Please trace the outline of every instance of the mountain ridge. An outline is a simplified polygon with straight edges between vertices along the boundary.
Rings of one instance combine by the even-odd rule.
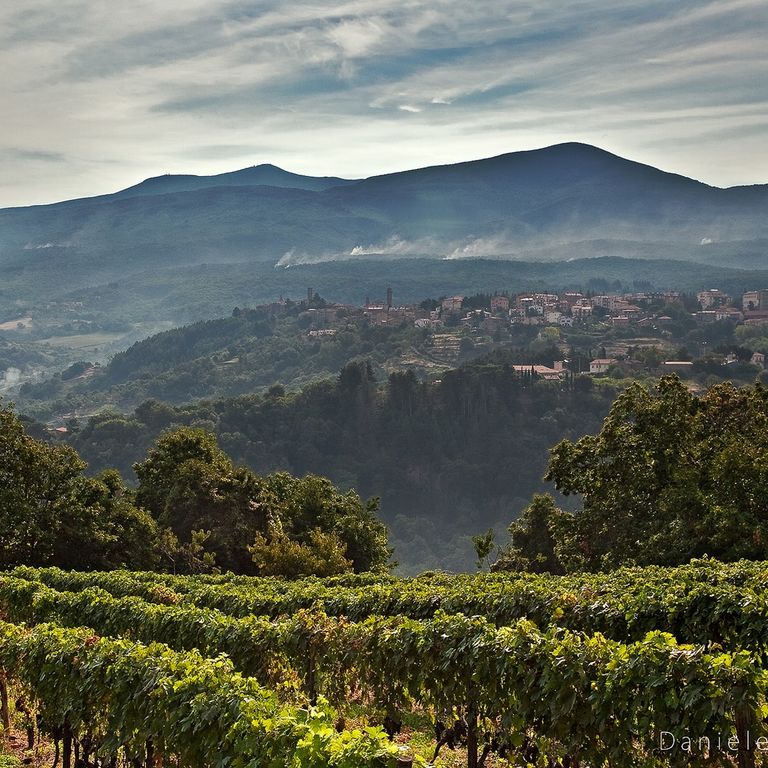
[[[624,255],[622,243],[641,244],[647,258],[682,258],[699,261],[698,246],[707,245],[706,259],[710,264],[768,266],[768,184],[720,188],[627,159],[590,145],[573,142],[454,164],[430,166],[358,180],[301,176],[267,164],[211,176],[157,176],[112,194],[33,207],[0,209],[0,282],[7,284],[7,295],[25,302],[48,286],[61,291],[128,278],[149,266],[161,265],[184,271],[200,263],[269,263],[276,265],[359,258],[519,258],[557,252],[567,258],[570,245],[583,257],[590,255],[580,243],[615,243],[614,250],[600,246],[600,255]]]
[[[552,158],[564,152],[574,152],[587,153],[593,157],[609,158],[637,169],[645,169],[670,179],[674,178],[714,190],[768,190],[768,183],[737,185],[722,187],[630,159],[593,145],[581,142],[563,142],[534,149],[508,152],[496,155],[458,162],[428,165],[355,179],[350,179],[334,176],[314,176],[292,172],[271,163],[263,163],[210,175],[166,173],[148,177],[133,185],[108,193],[30,205],[0,207],[0,212],[45,208],[83,202],[116,199],[142,194],[164,194],[187,191],[197,191],[203,188],[241,186],[266,186],[321,191],[341,186],[348,186],[399,179],[449,170],[456,171],[529,158],[533,159],[545,156]],[[152,190],[148,188],[162,185],[174,181],[194,183],[200,186],[185,188]],[[273,181],[246,179],[249,174],[273,174]],[[275,183],[275,178],[281,178],[284,183]],[[573,161],[572,157],[557,159]],[[292,179],[295,184],[285,183]]]
[[[165,194],[186,191],[195,191],[205,188],[237,186],[263,186],[283,188],[303,189],[309,191],[321,191],[328,188],[355,183],[357,181],[328,176],[322,177],[309,176],[291,172],[269,163],[265,163],[247,167],[233,171],[210,175],[184,174],[166,174],[148,178],[137,184],[114,193],[110,197],[127,197],[139,194]]]

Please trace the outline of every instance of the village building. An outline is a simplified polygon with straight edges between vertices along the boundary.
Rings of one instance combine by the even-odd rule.
[[[718,289],[709,289],[697,293],[697,299],[703,311],[706,310],[714,309],[718,307],[726,306],[730,301],[730,297],[726,294]]]
[[[490,308],[492,312],[508,312],[510,308],[510,301],[507,296],[499,295],[491,296],[490,303]]]
[[[748,312],[762,310],[768,310],[768,290],[762,289],[764,290],[754,290],[745,292],[742,297],[742,307],[745,312]]]
[[[457,312],[461,311],[463,301],[464,301],[465,296],[454,296],[442,299],[441,304],[442,310],[448,312]]]
[[[605,374],[612,364],[613,366],[617,361],[612,358],[597,358],[590,361],[589,373],[592,375],[596,375]]]
[[[562,361],[554,361],[552,367],[534,364],[522,365],[513,365],[512,367],[517,373],[526,374],[533,374],[545,380],[563,380],[567,372]]]
[[[414,321],[414,326],[418,328],[434,328],[441,327],[443,324],[439,318],[434,318],[431,317],[427,318],[419,318]]]
[[[582,302],[584,298],[582,293],[576,292],[565,292],[562,296],[562,300],[567,303],[570,308]]]
[[[693,362],[689,361],[666,361],[662,363],[662,367],[665,372],[690,373],[693,369]]]
[[[743,313],[737,309],[732,307],[724,307],[715,310],[716,320],[731,320],[739,323],[743,318]]]
[[[583,303],[579,303],[571,307],[572,316],[577,319],[582,319],[588,316],[592,316],[592,308],[591,304]]]
[[[717,312],[714,310],[705,310],[694,313],[694,317],[698,325],[703,325],[718,321],[717,320]]]

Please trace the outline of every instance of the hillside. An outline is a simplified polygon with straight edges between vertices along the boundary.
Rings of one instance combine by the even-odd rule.
[[[670,260],[599,258],[559,262],[534,263],[479,260],[434,260],[331,262],[281,270],[214,267],[197,267],[191,281],[180,280],[168,270],[154,272],[149,278],[97,288],[91,304],[87,294],[77,295],[86,313],[106,320],[92,320],[73,333],[71,320],[45,329],[45,318],[24,318],[23,330],[9,322],[4,333],[15,341],[0,343],[0,384],[4,369],[9,369],[5,389],[21,408],[40,419],[60,419],[63,414],[93,413],[106,405],[126,412],[151,396],[174,404],[264,391],[277,382],[292,390],[338,370],[353,359],[370,358],[379,379],[393,370],[413,369],[420,377],[501,346],[519,351],[522,363],[537,358],[537,328],[520,324],[500,329],[475,328],[459,359],[458,348],[450,359],[434,358],[430,333],[414,326],[417,305],[429,297],[484,294],[484,308],[490,309],[488,294],[495,292],[549,291],[624,292],[671,289],[692,292],[716,286],[736,298],[746,289],[768,284],[768,271],[734,270]],[[673,331],[617,329],[603,322],[560,331],[563,354],[576,347],[584,357],[621,337],[652,334],[659,343],[698,350],[703,339],[712,346],[735,342],[732,331],[712,325],[705,333],[690,318]],[[366,296],[380,300],[390,286],[397,306],[410,305],[409,316],[387,325],[370,325],[362,305]],[[338,305],[317,327],[301,302],[289,301],[264,306],[281,293],[305,295],[307,286]],[[153,306],[139,297],[150,291],[158,305],[177,320],[152,326],[136,321]],[[464,328],[455,318],[454,326],[439,332],[458,344]],[[121,330],[114,323],[125,304],[132,309]],[[328,325],[336,333],[325,336],[309,330]],[[98,365],[80,371],[84,360]],[[3,344],[17,352],[3,356]]]
[[[438,383],[420,383],[411,373],[395,373],[382,386],[373,381],[365,364],[350,364],[338,375],[287,394],[280,390],[176,406],[149,400],[127,416],[108,412],[85,420],[66,437],[89,464],[89,473],[116,466],[127,479],[133,478],[132,465],[144,456],[155,437],[173,425],[201,426],[215,433],[231,459],[262,474],[284,469],[298,475],[317,472],[343,487],[356,489],[362,497],[381,496],[381,516],[391,528],[391,541],[405,573],[431,568],[472,569],[473,552],[470,537],[492,525],[500,532],[518,515],[533,493],[542,490],[549,447],[563,437],[577,437],[597,429],[616,393],[612,387],[579,388],[522,379],[510,369],[511,355],[501,355],[445,372]]]
[[[294,308],[277,318],[262,310],[242,310],[234,316],[195,323],[151,336],[114,355],[108,364],[94,368],[82,363],[85,372],[70,369],[41,382],[25,384],[15,399],[20,408],[38,417],[50,418],[66,412],[93,413],[106,406],[130,411],[149,397],[180,405],[206,398],[234,396],[263,391],[277,383],[296,389],[317,378],[334,374],[349,361],[368,355],[382,375],[394,368],[401,368],[406,360],[421,373],[432,363],[415,353],[414,345],[424,344],[425,332],[410,325],[389,328],[351,325],[332,336],[311,337],[298,317],[299,307]],[[0,346],[0,367],[3,359]]]
[[[530,260],[569,258],[569,245],[582,242],[578,255],[624,255],[687,259],[738,266],[742,257],[753,267],[763,266],[768,229],[768,186],[721,189],[627,160],[588,145],[564,144],[533,151],[512,153],[489,159],[391,174],[355,182],[297,176],[268,165],[212,177],[157,177],[115,194],[48,205],[0,210],[0,278],[23,301],[39,295],[38,285],[71,290],[130,277],[152,267],[187,268],[198,263],[261,262],[288,264],[338,258],[449,257],[526,258]],[[600,241],[603,245],[585,249],[583,242]]]

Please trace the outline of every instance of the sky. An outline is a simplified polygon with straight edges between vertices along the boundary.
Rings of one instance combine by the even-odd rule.
[[[163,173],[212,174],[268,162],[298,173],[359,178],[381,173],[485,157],[568,141],[587,142],[629,158],[721,186],[768,182],[768,1],[762,0],[350,0],[346,2],[245,0],[20,0],[0,3],[0,206],[27,205],[111,192]]]

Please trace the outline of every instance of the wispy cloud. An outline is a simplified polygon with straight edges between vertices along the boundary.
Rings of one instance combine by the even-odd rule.
[[[341,0],[298,0],[290,4],[269,0],[140,0],[124,5],[92,0],[27,0],[22,8],[0,5],[0,98],[4,107],[0,128],[0,206],[105,192],[166,171],[215,173],[266,160],[305,173],[361,176],[435,163],[451,162],[568,140],[587,141],[637,159],[721,185],[768,181],[767,124],[768,120],[768,4],[763,0],[583,0],[577,4],[552,0]]]
[[[0,150],[0,158],[4,162],[46,163],[63,163],[67,162],[67,158],[63,153],[38,150],[32,150],[15,147],[5,147]]]

